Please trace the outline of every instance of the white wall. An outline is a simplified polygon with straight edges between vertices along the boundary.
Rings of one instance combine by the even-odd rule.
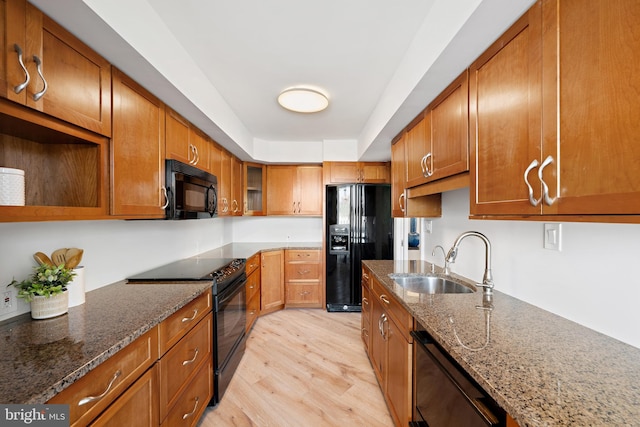
[[[421,236],[424,242],[422,258],[443,265],[442,255],[431,258],[432,247],[440,243],[447,251],[461,232],[472,230],[484,233],[492,243],[492,266],[496,289],[583,325],[640,348],[640,310],[638,306],[640,299],[640,261],[640,224],[562,223],[562,252],[543,249],[543,222],[531,221],[499,221],[469,220],[469,190],[463,189],[443,194],[443,218],[433,219],[433,233]],[[484,269],[484,246],[479,239],[468,237],[461,244],[457,261],[452,266],[452,271],[474,280],[481,281]]]
[[[110,220],[102,221],[78,221],[15,223],[0,223],[0,288],[3,294],[5,285],[14,278],[20,281],[29,275],[36,264],[31,255],[39,251],[49,255],[56,249],[63,247],[77,247],[85,249],[81,265],[85,266],[85,290],[89,291],[122,280],[128,276],[151,268],[217,248],[231,242],[287,242],[320,242],[322,238],[322,218],[267,217],[239,217],[235,218],[220,218],[192,221],[137,220],[133,221]],[[18,310],[7,314],[0,314],[0,321],[29,311],[29,305],[15,298],[15,290],[11,287]]]

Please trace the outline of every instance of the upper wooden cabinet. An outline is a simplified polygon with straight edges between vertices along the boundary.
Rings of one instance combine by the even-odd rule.
[[[231,189],[231,213],[235,216],[242,216],[244,211],[243,200],[243,165],[241,160],[234,156],[232,156],[231,163],[232,176]]]
[[[2,0],[0,4],[0,21],[6,30],[1,32],[3,53],[0,65],[0,96],[94,132],[107,136],[111,136],[111,68],[108,62],[32,5],[23,0]]]
[[[593,2],[565,1],[546,0],[537,3],[471,66],[471,117],[472,155],[476,159],[472,174],[471,215],[556,215],[560,218],[570,215],[594,215],[640,214],[640,183],[637,178],[640,154],[637,136],[640,132],[640,100],[636,95],[640,86],[637,79],[640,39],[635,18],[640,14],[640,5],[635,2]]]
[[[243,215],[252,216],[266,215],[266,203],[267,199],[266,182],[266,175],[267,166],[254,163],[244,163],[244,188]]]
[[[164,185],[165,161],[165,119],[164,104],[124,74],[114,68],[113,73],[113,112],[114,122],[111,149],[111,163],[112,167],[111,184],[111,213],[116,216],[154,218],[163,218],[165,214],[164,208],[167,198]]]
[[[329,184],[352,183],[390,183],[390,167],[389,163],[383,162],[324,162],[325,174],[325,183]]]
[[[267,200],[267,215],[297,215],[318,216],[322,215],[323,186],[322,181],[322,166],[316,166],[268,165],[267,170],[267,191],[269,196]]]
[[[391,152],[391,173],[392,185],[391,189],[392,205],[392,217],[405,217],[406,196],[405,192],[406,184],[406,172],[405,149],[405,134],[403,133],[392,143]]]
[[[232,215],[232,157],[230,153],[223,149],[219,151],[220,157],[220,163],[219,174],[217,175],[218,183],[218,216],[227,216]]]
[[[407,187],[412,187],[461,173],[469,170],[468,107],[468,74],[466,70],[450,84],[408,127],[405,146],[407,162]]]
[[[173,159],[186,163],[204,170],[209,170],[209,144],[206,137],[196,128],[192,126],[189,122],[173,110],[166,108],[166,158]]]

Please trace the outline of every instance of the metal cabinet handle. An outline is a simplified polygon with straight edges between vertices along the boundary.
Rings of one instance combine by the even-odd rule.
[[[381,296],[379,297],[381,301],[388,305],[390,304],[390,302],[386,295],[385,294],[381,294],[383,295],[379,295]]]
[[[431,153],[429,153],[425,155],[424,160],[424,171],[423,176],[426,177],[430,177],[433,173],[432,168],[433,162]],[[430,160],[431,166],[431,170],[427,164],[427,160]]]
[[[531,205],[535,207],[539,204],[542,199],[543,198],[536,200],[534,197],[533,193],[533,189],[528,180],[528,173],[539,165],[538,159],[534,159],[529,165],[526,169],[524,173],[524,180],[528,188],[529,200]]]
[[[387,341],[387,335],[385,332],[384,327],[385,323],[388,324],[388,317],[385,315],[387,314],[382,314],[381,319],[382,320],[381,325],[381,334],[384,340]]]
[[[367,298],[365,297],[362,298],[362,303],[363,305],[367,305],[368,307],[369,302]]]
[[[298,213],[301,213],[301,203],[302,202],[298,201]]]
[[[425,176],[426,170],[426,155],[421,158],[420,163],[422,174],[424,176]]]
[[[17,95],[24,90],[27,86],[30,80],[30,76],[27,69],[24,64],[23,59],[23,53],[21,48],[18,44],[14,44],[14,49],[17,53],[19,65],[20,65],[25,75],[25,81],[22,83],[14,87],[14,91]]]
[[[403,202],[403,199],[404,201],[406,197],[404,191],[399,197],[398,202],[401,212],[405,213],[405,206]]]
[[[37,56],[33,54],[33,61],[36,63],[37,69],[38,74],[42,80],[44,85],[43,89],[39,92],[38,92],[33,95],[33,101],[37,101],[43,97],[46,92],[48,88],[48,85],[46,80],[43,75],[42,70],[42,63],[41,59]]]
[[[543,199],[546,205],[551,206],[555,202],[556,198],[550,198],[549,193],[549,188],[542,176],[544,168],[555,161],[552,156],[548,156],[543,162],[540,166],[538,173],[539,180],[541,181],[543,188],[543,193],[541,199]]]
[[[236,199],[232,200],[232,211],[233,213],[237,213],[239,210],[238,203]]]
[[[364,336],[369,337],[368,330],[365,328],[361,328],[361,331]]]
[[[244,213],[247,213],[248,211],[248,205],[246,201],[244,203]]]
[[[193,145],[192,145],[194,153],[194,163],[192,164],[197,165],[199,162],[199,154],[197,146]]]
[[[198,309],[195,309],[194,308],[192,317],[185,317],[181,319],[181,323],[182,321],[183,323],[191,321],[195,319],[198,313]]]
[[[193,358],[192,359],[183,361],[182,364],[184,366],[191,364],[197,359],[199,353],[199,349],[197,348],[195,348],[195,353]]]
[[[88,396],[82,399],[78,402],[78,406],[81,406],[94,401],[102,399],[102,398],[108,394],[117,378],[123,373],[119,370],[117,371],[116,371],[106,388],[102,393],[96,396]]]
[[[195,414],[196,411],[198,406],[199,401],[199,397],[196,397],[195,400],[195,404],[193,410],[189,413],[185,413],[182,418],[184,420]]]
[[[308,270],[298,270],[298,273],[301,275],[305,275],[310,273],[312,271]]]
[[[161,209],[165,209],[168,207],[169,203],[169,198],[167,193],[167,189],[165,187],[161,187],[161,192],[165,199],[165,201],[164,205],[161,206]]]

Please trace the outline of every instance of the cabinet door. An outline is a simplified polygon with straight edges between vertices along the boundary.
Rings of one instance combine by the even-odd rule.
[[[213,140],[207,139],[208,148],[209,156],[209,164],[207,170],[212,174],[217,177],[219,190],[220,192],[221,167],[221,163],[222,151],[221,147],[216,144]]]
[[[191,143],[192,160],[195,157],[192,164],[201,170],[208,171],[210,168],[210,143],[207,136],[198,129],[192,126],[190,128],[190,135],[189,139]]]
[[[412,398],[412,344],[409,343],[400,332],[399,328],[391,319],[385,324],[389,327],[386,332],[387,338],[387,355],[388,359],[386,368],[387,376],[386,395],[391,414],[395,421],[396,425],[406,426],[412,419],[412,412],[411,408]]]
[[[285,297],[284,286],[284,250],[272,251],[263,252],[261,258],[261,315],[284,308]]]
[[[165,122],[166,129],[165,144],[165,153],[167,159],[174,159],[184,163],[191,164],[195,159],[190,138],[190,126],[187,120],[182,117],[172,110],[167,107]]]
[[[453,83],[444,90],[431,106],[431,134],[432,154],[428,164],[431,175],[427,181],[431,181],[469,171],[468,111],[468,74],[466,70],[462,75],[455,79]]]
[[[422,184],[427,181],[427,174],[426,165],[429,160],[428,156],[431,152],[431,116],[428,114],[423,114],[414,120],[407,131],[405,139],[405,149],[407,173],[407,188]]]
[[[360,178],[359,182],[366,183],[384,183],[389,184],[391,183],[390,172],[390,164],[383,162],[358,162],[359,168]]]
[[[166,194],[162,191],[164,187],[164,173],[165,121],[164,105],[156,98],[122,73],[114,69],[113,113],[114,121],[111,152],[112,158],[111,215],[152,218],[164,218],[164,205],[166,201]]]
[[[392,217],[401,217],[405,217],[406,196],[405,192],[406,180],[405,141],[405,137],[404,134],[391,146],[391,161],[392,189],[391,193],[392,201]]]
[[[386,327],[385,318],[388,323],[388,319],[381,304],[377,299],[372,297],[371,300],[371,333],[369,353],[370,360],[374,369],[379,384],[384,394],[386,375],[385,368],[387,364],[387,356],[386,337],[384,333]]]
[[[232,172],[232,186],[231,211],[233,215],[237,216],[241,216],[243,213],[243,183],[242,179],[243,175],[243,170],[242,163],[236,156],[232,156],[231,162]]]
[[[329,178],[328,183],[336,184],[345,183],[354,183],[359,182],[360,174],[357,162],[325,162],[329,169],[328,171]]]
[[[295,192],[294,197],[296,201],[296,214],[301,215],[321,216],[323,211],[323,197],[322,166],[298,166],[297,168]]]
[[[269,165],[267,168],[267,191],[268,195],[267,202],[267,215],[290,215],[294,214],[295,205],[294,184],[297,178],[296,166],[273,166]]]
[[[530,203],[524,175],[532,161],[540,161],[541,127],[541,36],[541,22],[540,7],[538,2],[470,66],[469,100],[471,156],[474,160],[471,167],[470,211],[472,215],[497,214],[540,214],[540,206],[535,207]],[[531,184],[538,183],[531,197],[540,198],[540,185],[533,172],[528,175]]]
[[[267,190],[266,192],[267,169],[265,165],[250,163],[244,163],[244,198],[243,202],[244,206],[244,215],[253,216],[266,215],[266,200]]]
[[[21,59],[23,63],[27,61],[26,52],[26,1],[22,0],[0,0],[0,23],[2,23],[2,31],[0,31],[0,40],[2,43],[2,55],[0,58],[0,96],[22,104],[26,103],[26,86],[17,93],[15,89],[26,81],[26,74],[19,63]],[[17,45],[22,52],[20,58],[14,45]]]
[[[27,3],[27,47],[26,54],[29,59],[26,65],[31,79],[26,91],[26,104],[30,107],[105,136],[111,136],[111,67],[108,61],[93,51],[64,29],[33,6]],[[40,77],[34,55],[40,59],[40,70],[43,77]]]
[[[543,141],[542,162],[550,157],[554,161],[543,170],[543,178],[549,189],[550,206],[542,200],[544,214],[640,214],[640,181],[637,174],[640,169],[640,145],[637,138],[640,133],[640,79],[640,28],[638,24],[640,13],[640,3],[633,1],[601,2],[544,0],[543,5]]]
[[[231,167],[232,157],[226,150],[220,150],[220,172],[218,176],[218,216],[227,216],[231,214],[232,180],[232,171]]]

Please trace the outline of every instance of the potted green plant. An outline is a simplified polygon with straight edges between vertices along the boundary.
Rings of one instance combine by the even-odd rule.
[[[68,309],[68,294],[66,286],[70,282],[76,274],[72,269],[65,268],[64,264],[56,266],[46,264],[42,264],[35,267],[33,274],[23,281],[19,282],[14,279],[8,286],[14,286],[18,291],[18,298],[22,298],[27,302],[31,302],[31,316],[35,319],[44,319],[53,317],[67,313]]]

